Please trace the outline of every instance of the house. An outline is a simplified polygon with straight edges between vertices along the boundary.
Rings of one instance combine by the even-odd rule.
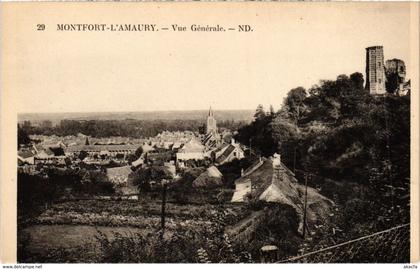
[[[192,139],[182,146],[176,154],[176,159],[178,163],[183,162],[189,160],[202,160],[206,157],[205,156],[204,152],[205,148],[197,139],[193,138]]]
[[[208,168],[193,181],[192,186],[195,188],[203,188],[214,187],[218,187],[223,185],[222,179],[223,175],[222,174],[215,166],[212,166]]]
[[[256,180],[262,178],[269,181],[272,174],[270,170],[270,164],[266,164],[261,170],[260,168],[268,160],[265,158],[261,158],[241,173],[241,178],[235,180],[235,191],[231,200],[231,202],[242,202],[246,201],[248,194],[251,194],[251,183],[252,179]],[[264,173],[267,169],[268,173]],[[255,170],[257,172],[254,174]],[[263,173],[265,174],[263,177]]]
[[[190,160],[203,160],[205,158],[205,154],[202,152],[199,152],[195,153],[176,153],[176,157],[177,161],[178,162]]]
[[[244,202],[254,200],[258,200],[268,202],[279,203],[291,206],[297,213],[299,220],[299,230],[303,230],[303,217],[305,194],[305,186],[300,184],[295,177],[293,172],[291,171],[281,162],[280,155],[276,154],[272,157],[268,158],[262,158],[252,165],[251,167],[244,171],[241,177],[235,181],[235,191],[231,200],[232,203]],[[321,223],[328,218],[334,204],[332,201],[318,193],[315,189],[307,186],[307,219],[309,224]]]
[[[236,159],[243,159],[244,157],[244,152],[240,145],[234,142],[236,141],[232,138],[230,144],[224,147],[220,150],[215,152],[215,162],[220,165],[226,163],[230,162]]]
[[[145,153],[143,153],[139,158],[131,163],[131,164],[133,167],[137,167],[143,165],[144,163]]]
[[[174,144],[174,142],[169,141],[165,141],[165,143],[164,141],[162,145],[163,147],[163,148],[167,149],[171,149]]]
[[[109,181],[116,185],[126,185],[133,171],[132,170],[130,166],[122,166],[124,167],[119,167],[107,168],[106,170],[106,174]]]
[[[35,162],[35,154],[31,151],[25,151],[21,150],[19,151],[18,152],[18,165],[30,164],[34,164]]]
[[[172,147],[172,150],[176,150],[180,149],[183,145],[181,142],[175,142]]]
[[[202,143],[195,138],[192,138],[185,144],[180,148],[178,152],[181,153],[203,153],[205,149],[205,147],[201,144]]]
[[[49,148],[47,148],[39,151],[38,152],[35,156],[34,159],[34,163],[36,164],[40,163],[44,164],[48,164],[65,165],[65,159],[66,157],[64,155],[58,156],[55,155],[53,151]]]

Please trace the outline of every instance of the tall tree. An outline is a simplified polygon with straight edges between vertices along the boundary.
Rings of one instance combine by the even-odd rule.
[[[273,105],[270,105],[269,111],[269,115],[273,116],[275,113]]]
[[[286,98],[285,99],[283,105],[283,109],[294,122],[296,124],[298,124],[298,122],[302,117],[303,113],[305,112],[306,106],[304,102],[307,95],[306,90],[302,87],[298,87],[289,91]]]
[[[21,128],[18,124],[18,150],[20,147],[20,145],[25,144],[29,144],[31,141],[27,132],[24,128]]]
[[[265,118],[266,114],[264,110],[264,108],[262,104],[259,104],[257,107],[256,111],[254,115],[254,119],[256,120],[260,120]]]

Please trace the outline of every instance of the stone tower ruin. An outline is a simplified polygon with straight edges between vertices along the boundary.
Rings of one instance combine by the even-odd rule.
[[[374,46],[366,48],[366,88],[370,94],[377,95],[386,94],[385,85],[385,72],[384,61],[383,46]]]

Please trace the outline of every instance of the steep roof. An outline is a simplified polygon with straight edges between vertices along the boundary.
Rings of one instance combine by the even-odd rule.
[[[179,160],[192,160],[190,159],[200,160],[205,158],[205,156],[203,152],[194,152],[190,153],[178,152],[180,153],[176,153],[176,159]]]
[[[217,187],[223,185],[222,178],[222,173],[214,166],[212,166],[208,168],[194,180],[192,184],[194,188],[205,187]]]
[[[143,144],[142,146],[143,152],[148,152],[154,150],[154,147],[150,145],[146,144]]]
[[[243,175],[244,176],[245,176],[251,173],[255,170],[259,168],[266,160],[266,158],[262,157],[257,161],[255,162],[246,169],[244,170]]]
[[[217,167],[213,166],[212,166],[208,168],[207,169],[208,175],[211,177],[221,178],[223,176],[221,172],[219,171]]]
[[[33,150],[34,148],[35,152],[39,153],[40,152],[44,149],[41,144],[35,144],[37,145],[33,145]]]
[[[106,169],[106,173],[109,180],[114,183],[123,183],[127,182],[129,176],[132,172],[132,170],[130,166],[122,166],[124,167],[120,167],[108,168]]]
[[[244,172],[244,175],[236,180],[235,179],[235,184],[242,183],[250,180],[255,190],[256,188],[260,189],[264,187],[268,187],[269,184],[271,184],[272,177],[273,173],[272,162],[270,159],[267,159],[263,158],[261,162],[257,161],[250,167],[254,168],[247,172],[248,173]]]
[[[49,158],[55,156],[53,152],[48,148],[49,149],[45,149],[39,152],[36,156],[38,159],[44,159]]]
[[[262,161],[253,164],[251,169],[247,169],[243,176],[235,181],[237,187],[234,195],[231,201],[239,202],[244,200],[244,196],[251,191],[251,199],[261,200],[268,202],[274,202],[289,205],[295,209],[300,219],[301,229],[303,224],[303,206],[305,191],[305,186],[299,184],[294,175],[284,164],[276,160],[273,166],[273,158],[268,159],[262,159]],[[308,209],[307,211],[308,221],[314,222],[321,221],[329,216],[328,215],[334,202],[319,194],[315,189],[308,187]]]
[[[18,150],[18,156],[24,159],[32,157],[36,156],[35,155],[33,152],[29,151],[24,151],[20,150],[19,152]]]
[[[131,165],[136,167],[144,163],[144,160],[142,156],[140,157],[136,160],[131,163]]]
[[[210,141],[210,140],[213,136],[213,134],[211,133],[209,133],[205,135],[203,141],[204,145],[205,144]]]
[[[180,150],[179,152],[186,153],[195,153],[202,152],[204,151],[204,147],[197,139],[193,138],[190,141],[185,144],[184,145]]]
[[[224,161],[224,160],[230,156],[230,154],[237,148],[234,145],[230,144],[229,144],[223,152],[216,160],[216,162],[220,162],[219,163]]]

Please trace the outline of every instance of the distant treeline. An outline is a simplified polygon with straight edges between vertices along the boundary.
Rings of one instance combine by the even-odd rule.
[[[166,111],[149,111],[127,112],[85,112],[63,113],[24,113],[18,114],[18,122],[30,121],[33,123],[39,123],[45,121],[50,121],[54,125],[59,124],[61,120],[130,120],[142,120],[146,121],[159,120],[177,120],[181,119],[186,120],[205,120],[208,114],[208,109],[204,110]],[[245,121],[249,122],[252,121],[253,114],[253,110],[223,110],[215,109],[214,113],[218,121],[230,120],[232,119],[236,121]]]
[[[29,121],[25,121],[19,125],[19,137],[22,137],[21,142],[25,141],[25,135],[37,134],[40,135],[55,135],[62,136],[82,134],[94,137],[106,137],[117,136],[137,138],[145,138],[155,136],[163,131],[183,131],[204,132],[205,128],[205,124],[203,120],[137,120],[127,119],[125,120],[89,120],[85,121],[77,120],[61,120],[59,124],[54,126],[48,121],[44,121],[40,124],[35,126]],[[222,129],[225,128],[234,131],[245,125],[246,121],[225,120],[217,122],[218,127]]]

